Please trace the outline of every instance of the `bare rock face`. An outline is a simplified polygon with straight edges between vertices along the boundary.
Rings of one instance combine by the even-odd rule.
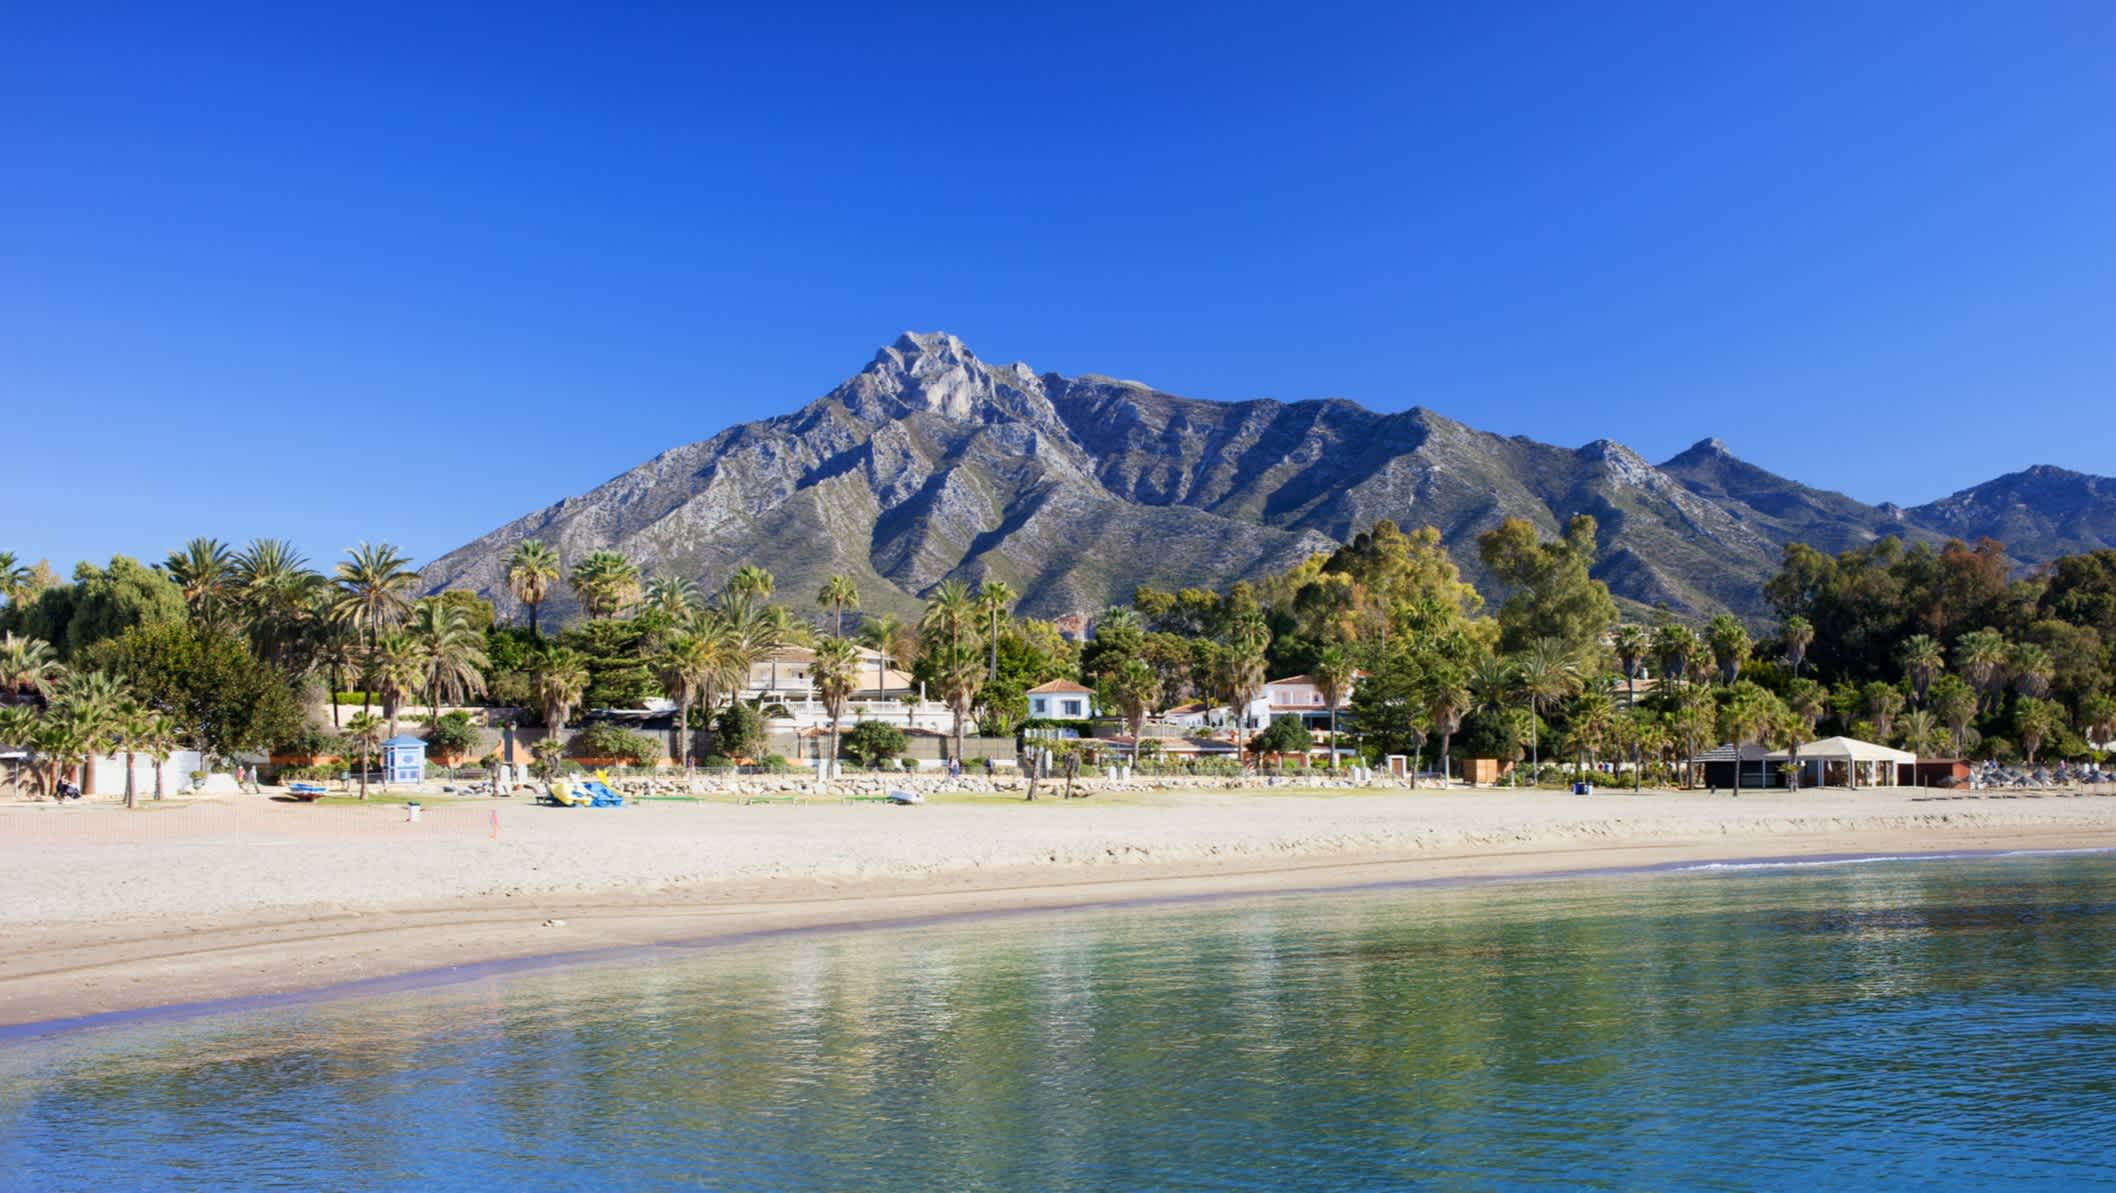
[[[1657,467],[1608,439],[1575,450],[1488,434],[1420,408],[1383,415],[1342,400],[1225,403],[1183,398],[1110,377],[1038,374],[1026,364],[988,365],[952,334],[905,333],[832,392],[789,414],[741,425],[663,454],[589,492],[520,518],[437,560],[423,572],[427,588],[471,587],[513,612],[503,573],[505,555],[525,537],[554,543],[568,562],[602,547],[625,551],[650,573],[685,575],[713,588],[747,562],[770,568],[787,594],[811,593],[832,572],[854,577],[866,611],[909,611],[941,581],[1003,579],[1023,595],[1022,612],[1049,617],[1125,601],[1138,585],[1218,587],[1285,569],[1383,519],[1439,529],[1467,575],[1480,580],[1475,538],[1509,516],[1525,517],[1553,535],[1577,512],[1600,519],[1602,552],[1595,571],[1619,597],[1689,613],[1763,613],[1760,590],[1789,540],[1837,551],[1889,534],[1918,540],[2026,527],[2071,550],[2116,528],[2116,483],[2041,469],[1914,510],[1881,509],[1790,482],[1736,459],[1718,440],[1707,440]],[[565,615],[573,599],[561,584],[546,615]],[[2044,517],[2037,501],[2065,507]]]

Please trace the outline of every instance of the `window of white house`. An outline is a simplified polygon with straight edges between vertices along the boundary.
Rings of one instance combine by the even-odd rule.
[[[1077,699],[1070,699],[1063,701],[1063,717],[1077,719],[1083,715],[1083,706],[1081,701]]]

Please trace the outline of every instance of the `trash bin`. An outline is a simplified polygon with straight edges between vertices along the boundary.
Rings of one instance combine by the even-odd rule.
[[[422,806],[419,802],[411,801],[406,804],[407,821],[418,822],[421,818]]]

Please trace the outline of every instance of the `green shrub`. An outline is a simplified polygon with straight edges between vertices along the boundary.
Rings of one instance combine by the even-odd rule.
[[[761,760],[761,765],[765,772],[772,774],[784,774],[791,771],[791,763],[782,755],[774,753],[767,756]]]
[[[574,753],[581,755],[613,758],[645,767],[658,761],[662,753],[659,743],[648,735],[629,730],[606,720],[589,723],[577,740]]]
[[[273,745],[273,753],[304,755],[344,755],[349,748],[344,740],[327,729],[317,725],[305,724],[298,730]]]
[[[766,731],[763,717],[756,708],[739,701],[717,714],[713,721],[713,745],[716,753],[732,757],[756,757],[765,745]]]
[[[382,703],[378,693],[368,692],[351,691],[334,693],[333,702],[340,705],[378,705]]]
[[[735,764],[731,758],[718,754],[708,755],[699,765],[703,768],[710,770],[727,770],[735,768]]]
[[[900,756],[907,745],[903,730],[880,721],[862,721],[841,737],[840,753],[869,768],[879,768],[883,761]]]
[[[478,744],[478,732],[472,727],[468,712],[455,711],[442,715],[426,734],[429,753],[437,757],[462,757]]]

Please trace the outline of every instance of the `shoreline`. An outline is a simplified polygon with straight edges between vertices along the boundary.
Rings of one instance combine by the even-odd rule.
[[[1043,811],[942,804],[922,809],[664,810],[628,823],[625,812],[508,809],[529,841],[502,846],[457,832],[422,859],[383,809],[355,808],[332,820],[287,821],[279,808],[237,811],[230,825],[150,813],[114,823],[140,837],[49,849],[27,833],[0,847],[0,928],[0,1042],[166,1015],[183,1016],[458,982],[520,969],[611,960],[670,947],[721,947],[809,932],[904,929],[983,918],[1457,883],[1613,876],[1712,864],[1760,864],[2116,849],[2116,797],[2068,798],[2037,807],[1919,808],[1930,796],[1735,800],[1685,793],[1630,798],[1460,795],[1425,797],[1180,796]],[[174,882],[249,859],[252,874],[174,900],[164,915],[140,915],[131,888],[57,915],[24,892],[39,882],[127,872],[140,889],[142,867]],[[757,864],[747,874],[701,881],[655,872],[694,848]],[[578,863],[538,889],[492,890],[470,865],[535,871],[568,854]],[[318,899],[275,905],[262,898],[269,863],[312,873]],[[599,881],[630,864],[644,869],[646,885]],[[288,838],[285,826],[343,831]]]

